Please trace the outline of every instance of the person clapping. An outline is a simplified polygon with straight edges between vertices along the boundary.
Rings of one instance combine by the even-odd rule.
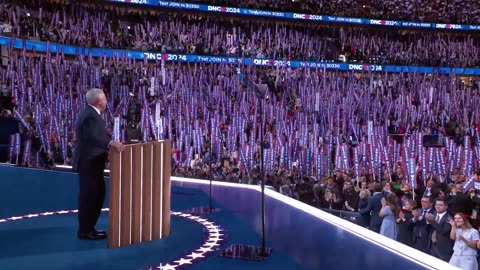
[[[479,238],[479,232],[473,228],[468,220],[463,214],[457,213],[454,217],[453,221],[450,217],[448,221],[451,225],[450,238],[455,241],[453,249],[453,254],[448,264],[450,264],[457,267],[463,270],[478,270],[477,256],[477,252],[478,244],[480,243]]]

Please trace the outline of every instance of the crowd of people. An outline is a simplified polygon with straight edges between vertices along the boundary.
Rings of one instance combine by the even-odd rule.
[[[75,141],[72,125],[84,103],[84,91],[95,86],[104,88],[109,100],[105,117],[112,131],[113,116],[124,116],[122,129],[123,140],[160,138],[172,140],[173,148],[172,158],[175,175],[254,184],[262,181],[284,194],[324,208],[360,212],[363,225],[399,241],[405,241],[418,231],[413,229],[404,237],[400,226],[417,203],[412,200],[414,192],[423,209],[431,208],[432,198],[445,203],[442,209],[465,213],[473,210],[470,202],[454,203],[463,193],[463,184],[477,168],[478,152],[471,159],[450,155],[450,148],[468,153],[478,148],[476,141],[479,130],[479,117],[474,109],[480,100],[478,82],[466,81],[455,75],[388,74],[328,72],[317,70],[279,68],[275,69],[251,66],[242,67],[239,73],[227,65],[191,64],[170,63],[162,70],[161,65],[123,58],[99,59],[79,56],[71,60],[61,54],[38,55],[12,51],[9,65],[0,69],[3,96],[2,115],[20,119],[21,150],[9,158],[13,163],[19,154],[24,166],[48,166],[48,162],[69,164]],[[424,169],[429,171],[425,178],[421,172],[423,151],[413,150],[417,166],[413,183],[409,177],[410,170],[404,166],[410,160],[395,151],[385,155],[380,164],[374,152],[382,152],[395,145],[410,148],[406,142],[420,134],[440,134],[450,138],[451,146],[436,148],[447,164],[458,157],[461,161],[444,170],[430,163]],[[385,145],[363,155],[356,152],[368,143],[369,136]],[[380,201],[383,210],[375,214],[373,199],[383,192],[392,193]],[[425,249],[424,239],[413,238],[412,246],[430,253],[430,248]],[[266,170],[265,179],[260,169],[260,146],[265,148],[264,162]],[[260,140],[261,120],[260,114],[264,115],[265,142]],[[266,89],[266,94],[259,101],[257,88]],[[152,120],[159,107],[160,123]],[[412,213],[419,221],[419,210]],[[137,136],[129,127],[140,130]],[[388,137],[388,129],[397,132]],[[420,142],[413,148],[422,149]],[[367,122],[374,124],[370,131]]]
[[[476,214],[478,202],[478,190],[471,188],[465,190],[464,184],[467,178],[458,167],[446,182],[441,182],[437,175],[422,182],[422,187],[414,191],[409,185],[386,179],[379,183],[373,183],[368,187],[363,181],[361,186],[354,187],[348,175],[342,174],[329,178],[323,187],[317,190],[323,197],[323,202],[334,201],[329,205],[343,206],[347,211],[358,212],[358,224],[369,228],[376,232],[445,261],[462,269],[478,269],[477,258],[477,251],[480,247],[478,227],[479,223]],[[480,171],[476,171],[474,177],[476,181],[480,181]],[[394,173],[395,178],[401,169]]]
[[[312,14],[381,19],[394,20],[402,20],[428,22],[453,23],[474,24],[480,24],[480,6],[479,2],[474,0],[460,1],[437,0],[433,1],[397,0],[336,0],[332,1],[324,0],[307,0],[303,1],[297,0],[277,0],[273,1],[267,0],[260,1],[218,0],[193,0],[180,2],[199,3],[235,7],[239,7],[270,10],[298,12]]]
[[[13,52],[8,65],[0,71],[3,79],[3,90],[13,96],[18,115],[30,115],[22,121],[44,131],[44,142],[56,137],[49,146],[58,146],[66,151],[68,142],[61,142],[60,137],[68,138],[78,110],[83,105],[80,93],[88,86],[96,86],[104,88],[112,101],[105,119],[111,122],[115,115],[127,115],[131,103],[137,104],[138,114],[136,124],[143,128],[143,139],[160,137],[172,139],[177,152],[175,156],[178,165],[192,170],[214,154],[217,159],[226,155],[235,160],[230,166],[238,165],[221,173],[235,177],[246,172],[253,172],[260,159],[258,151],[261,125],[259,115],[264,115],[265,142],[268,146],[266,160],[269,173],[277,166],[299,169],[301,173],[321,177],[333,171],[331,163],[342,169],[350,169],[355,164],[355,175],[360,176],[362,169],[369,170],[379,177],[381,169],[379,158],[371,151],[380,150],[387,169],[391,169],[403,155],[400,149],[402,143],[412,145],[409,150],[416,164],[433,172],[449,175],[455,166],[463,166],[462,171],[471,173],[476,167],[479,115],[475,107],[480,101],[478,81],[453,75],[425,75],[414,73],[384,74],[376,73],[330,72],[319,70],[256,67],[252,65],[239,68],[241,76],[237,75],[237,70],[225,64],[211,65],[204,63],[185,64],[171,63],[162,68],[158,62],[153,65],[124,58],[98,59],[78,57],[70,60],[61,54],[51,56],[22,54]],[[437,148],[422,165],[428,151],[420,149],[421,134],[432,134],[447,137],[445,147]],[[430,164],[440,159],[438,149],[446,156],[447,168],[438,168]],[[159,106],[162,124],[158,126],[150,117],[155,115],[156,102]],[[370,149],[364,149],[363,143],[378,138],[381,143]],[[267,92],[263,100],[259,101],[256,96],[257,88],[265,88]],[[334,154],[335,158],[318,159],[318,153]],[[69,163],[64,153],[60,163]],[[125,134],[133,134],[125,126]],[[192,160],[199,163],[190,167]],[[264,109],[259,111],[260,102]],[[213,144],[213,152],[208,148]],[[131,98],[128,90],[135,98]]]
[[[360,225],[457,265],[466,261],[457,257],[459,250],[470,257],[475,252],[478,236],[471,228],[479,225],[476,220],[477,196],[470,181],[480,181],[480,116],[477,108],[480,101],[480,81],[455,74],[383,73],[361,73],[305,69],[220,64],[136,61],[122,56],[94,58],[90,55],[69,57],[61,53],[51,54],[13,50],[10,46],[8,64],[0,68],[0,120],[16,118],[17,134],[11,134],[6,161],[30,167],[50,167],[54,164],[70,164],[75,142],[74,126],[78,113],[85,105],[85,92],[92,87],[103,88],[109,100],[104,116],[111,134],[115,117],[121,117],[121,141],[164,139],[172,140],[172,163],[174,175],[250,184],[265,183],[283,194],[325,209],[358,212]],[[292,23],[244,22],[239,19],[208,18],[202,15],[151,12],[143,17],[129,11],[78,5],[65,6],[57,4],[44,5],[43,10],[3,6],[2,15],[3,31],[17,37],[37,38],[47,41],[95,47],[133,48],[166,52],[208,54],[232,54],[280,59],[304,59],[334,61],[342,54],[357,61],[389,63],[472,66],[478,65],[478,40],[473,36],[444,33],[420,33],[391,30],[297,25]],[[366,1],[365,6],[375,5],[374,1]],[[314,2],[303,2],[306,8]],[[130,14],[121,20],[119,14]],[[424,140],[424,134],[435,140]],[[441,230],[432,224],[446,226]]]
[[[194,13],[175,13],[170,10],[162,11],[135,11],[114,7],[92,7],[81,4],[62,5],[57,3],[43,6],[39,8],[32,4],[26,4],[25,9],[19,10],[16,2],[14,6],[3,6],[1,19],[3,34],[87,47],[116,48],[186,54],[238,56],[273,59],[334,62],[354,62],[376,64],[465,67],[480,67],[480,43],[477,35],[466,33],[429,32],[380,27],[370,28],[323,25],[314,23],[278,22],[261,19],[207,16]]]

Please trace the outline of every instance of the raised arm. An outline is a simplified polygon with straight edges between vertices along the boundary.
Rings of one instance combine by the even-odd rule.
[[[450,235],[451,240],[456,240],[456,226],[454,220],[452,220],[449,216],[448,222],[451,226]]]
[[[382,203],[382,207],[379,213],[379,217],[383,218],[384,217],[388,214],[385,209],[387,205],[385,198],[382,198],[381,203]]]
[[[451,231],[452,227],[450,223],[448,221],[441,224],[436,223],[434,220],[430,220],[426,219],[430,222],[430,224],[438,233],[445,234]]]
[[[371,196],[368,200],[368,202],[367,207],[364,208],[359,210],[359,214],[363,215],[368,213],[372,211],[373,205],[372,201],[372,197]]]

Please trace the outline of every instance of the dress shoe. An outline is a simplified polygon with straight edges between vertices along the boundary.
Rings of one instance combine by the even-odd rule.
[[[96,232],[93,232],[89,233],[78,233],[78,238],[82,240],[98,240],[105,239],[106,237],[106,235],[98,234]]]
[[[104,231],[100,230],[96,231],[98,230],[93,231],[97,234],[102,235],[106,235],[108,234]]]

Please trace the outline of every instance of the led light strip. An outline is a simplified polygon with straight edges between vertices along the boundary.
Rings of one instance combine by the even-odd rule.
[[[150,187],[149,185],[150,189],[150,218],[149,220],[150,224],[152,224],[154,223],[153,218],[153,189],[154,175],[153,177],[154,161],[153,159],[154,155],[154,145],[150,143]],[[151,225],[149,227],[150,231],[149,232],[149,240],[151,241],[153,238],[153,226]]]
[[[183,265],[190,265],[198,262],[201,258],[205,258],[207,254],[214,252],[216,247],[219,247],[221,242],[224,240],[222,232],[223,230],[213,222],[203,218],[189,214],[172,211],[170,215],[186,218],[192,221],[194,221],[202,225],[207,230],[206,239],[200,247],[176,260],[170,262],[144,268],[145,270],[149,269],[174,270]],[[13,221],[29,219],[39,217],[77,213],[79,210],[60,210],[62,211],[47,212],[23,215],[21,216],[15,216],[3,219],[0,219],[0,224]],[[108,207],[101,210],[105,212],[109,211]]]
[[[143,162],[144,158],[144,145],[142,145],[140,149],[141,149],[140,160],[140,164],[141,168],[140,170],[141,174],[140,181],[140,192],[139,190],[140,198],[140,215],[139,213],[140,218],[139,235],[139,239],[142,239],[143,233],[143,195],[144,171],[144,166]]]
[[[133,208],[133,181],[131,180],[130,183],[130,190],[129,199],[130,203],[129,208],[129,222],[130,226],[129,239],[129,244],[132,244],[132,230],[133,232],[132,226]],[[130,148],[130,179],[135,179],[133,177],[133,153],[133,148]]]
[[[160,157],[160,194],[159,207],[160,212],[159,216],[160,220],[163,220],[163,212],[164,202],[164,198],[163,181],[164,183],[163,171],[164,165],[163,167],[164,159],[164,145],[163,143],[159,145],[161,150]],[[164,237],[163,236],[163,225],[162,223],[159,229],[160,229],[160,238]]]

